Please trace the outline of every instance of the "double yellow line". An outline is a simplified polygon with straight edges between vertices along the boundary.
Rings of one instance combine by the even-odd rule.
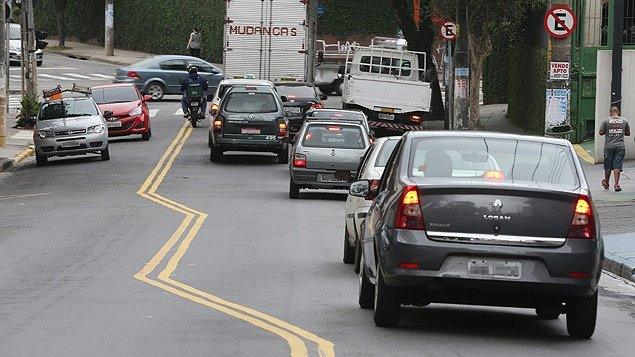
[[[168,240],[134,277],[142,281],[183,298],[208,307],[249,323],[271,333],[279,336],[286,340],[290,348],[290,356],[309,356],[305,340],[317,344],[317,349],[320,356],[330,357],[334,355],[334,344],[316,335],[291,324],[250,308],[228,301],[175,280],[171,276],[207,218],[207,214],[191,208],[162,196],[156,192],[171,168],[180,151],[192,132],[192,129],[186,121],[174,139],[150,174],[143,183],[137,193],[142,197],[182,214],[184,218],[176,230]],[[166,259],[166,257],[179,242],[176,249],[156,278],[149,277]]]

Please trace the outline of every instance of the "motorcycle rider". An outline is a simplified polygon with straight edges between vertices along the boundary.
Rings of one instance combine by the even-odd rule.
[[[188,70],[189,74],[185,81],[181,82],[181,87],[182,99],[181,101],[183,113],[185,118],[189,117],[189,100],[187,96],[187,88],[192,85],[196,85],[200,86],[203,91],[203,95],[201,99],[201,104],[199,109],[203,116],[205,115],[205,109],[207,106],[207,92],[209,88],[207,80],[202,77],[198,74],[198,69],[194,66],[190,66]]]

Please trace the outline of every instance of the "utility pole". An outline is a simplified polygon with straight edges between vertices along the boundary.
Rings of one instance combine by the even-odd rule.
[[[454,57],[454,73],[452,73],[453,85],[453,101],[454,107],[453,114],[454,118],[453,123],[454,127],[451,129],[467,129],[469,126],[469,74],[468,31],[467,11],[468,1],[464,0],[457,0],[457,20],[458,32]]]
[[[6,122],[7,112],[5,109],[5,105],[7,100],[6,93],[6,88],[4,88],[6,81],[6,77],[8,77],[7,59],[6,42],[6,8],[4,4],[0,4],[1,9],[0,20],[0,147],[4,147],[6,144]]]
[[[114,56],[114,0],[106,0],[105,3],[105,52],[106,56]]]
[[[21,57],[23,81],[22,89],[22,93],[35,96],[37,92],[37,77],[35,51],[35,34],[33,12],[33,5],[32,0],[23,0],[21,12],[21,37],[22,57]]]
[[[622,89],[622,61],[623,39],[624,4],[624,0],[614,0],[614,17],[613,22],[614,26],[613,30],[612,53],[612,71],[611,94],[611,106],[616,106],[621,109],[622,97],[621,93]]]

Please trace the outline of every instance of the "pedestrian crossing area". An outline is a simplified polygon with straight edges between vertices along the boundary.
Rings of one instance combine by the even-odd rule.
[[[55,72],[55,74],[45,73],[37,73],[38,81],[47,82],[75,82],[79,80],[88,81],[109,81],[115,78],[114,75],[110,75],[98,73],[82,74],[67,72]],[[10,74],[10,81],[15,82],[21,82],[22,78],[19,74]]]

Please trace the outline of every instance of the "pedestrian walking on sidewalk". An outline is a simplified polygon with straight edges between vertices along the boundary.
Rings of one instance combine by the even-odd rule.
[[[610,117],[604,120],[601,125],[599,131],[599,135],[605,136],[604,153],[604,163],[605,177],[602,181],[602,185],[606,191],[609,189],[609,181],[612,171],[614,175],[614,188],[616,192],[622,191],[619,183],[622,166],[625,154],[625,149],[624,136],[630,136],[630,127],[625,118],[621,117],[619,108],[615,107],[610,107]]]
[[[187,49],[189,49],[190,53],[191,56],[200,58],[201,54],[202,35],[197,27],[195,27],[190,35],[189,40],[187,45]]]

